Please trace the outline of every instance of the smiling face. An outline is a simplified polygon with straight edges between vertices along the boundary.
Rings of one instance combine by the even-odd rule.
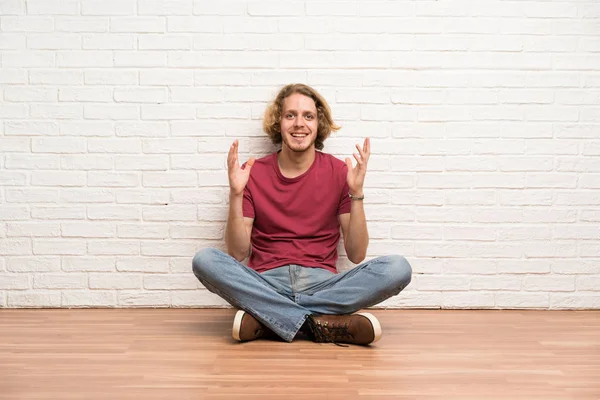
[[[281,115],[280,126],[282,138],[282,146],[286,146],[290,150],[296,152],[303,152],[312,148],[314,151],[314,146],[317,136],[318,120],[317,109],[313,99],[304,95],[298,93],[294,93],[284,99],[283,108]]]

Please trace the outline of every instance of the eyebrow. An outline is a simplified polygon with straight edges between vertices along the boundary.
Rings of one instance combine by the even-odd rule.
[[[284,113],[294,112],[297,112],[297,110],[295,109],[286,109],[285,108]],[[303,113],[307,113],[316,114],[316,111],[308,110],[304,111],[303,112]]]

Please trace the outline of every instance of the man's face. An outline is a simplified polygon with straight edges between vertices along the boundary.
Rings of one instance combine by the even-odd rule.
[[[295,152],[303,152],[313,147],[317,137],[318,120],[315,102],[309,97],[298,93],[294,93],[284,99],[283,107],[280,124],[282,139],[282,146],[286,146],[291,150]]]

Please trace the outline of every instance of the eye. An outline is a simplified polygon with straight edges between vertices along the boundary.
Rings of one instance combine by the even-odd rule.
[[[307,117],[306,118],[310,120],[314,119],[314,115],[310,114],[309,114],[305,116]]]

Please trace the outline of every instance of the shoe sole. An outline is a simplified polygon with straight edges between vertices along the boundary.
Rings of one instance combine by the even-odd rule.
[[[233,339],[237,341],[241,341],[239,334],[240,333],[242,320],[245,313],[246,312],[242,310],[238,310],[234,318],[234,321],[232,331],[232,335]]]
[[[370,343],[374,343],[376,342],[381,338],[382,334],[382,329],[380,324],[378,320],[373,314],[367,313],[358,313],[355,315],[360,315],[366,317],[370,321],[373,328],[374,334],[374,340]]]

